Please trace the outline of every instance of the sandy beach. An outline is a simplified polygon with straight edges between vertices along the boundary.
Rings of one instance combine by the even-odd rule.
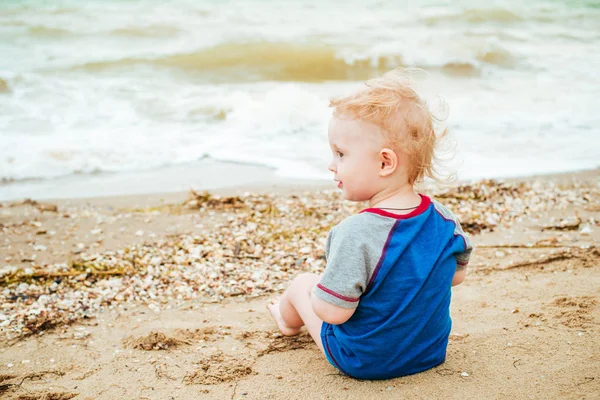
[[[290,338],[280,336],[264,305],[283,290],[292,277],[303,271],[321,272],[325,266],[324,241],[327,230],[362,207],[342,201],[338,193],[323,185],[287,186],[280,184],[222,189],[211,193],[177,193],[79,199],[0,202],[0,398],[15,399],[410,399],[591,399],[600,397],[600,330],[599,169],[583,172],[500,181],[484,181],[446,188],[430,186],[424,191],[441,201],[460,217],[475,246],[466,282],[453,289],[452,309],[453,327],[446,363],[424,373],[386,381],[359,381],[340,375],[319,352],[307,333]]]
[[[600,399],[600,115],[596,106],[600,91],[600,9],[597,1],[444,1],[440,0],[355,2],[249,0],[234,3],[209,0],[135,1],[28,0],[0,2],[0,399],[162,399]],[[452,328],[446,362],[429,371],[388,381],[359,381],[342,375],[328,363],[306,332],[296,337],[282,337],[266,307],[300,272],[322,273],[326,268],[325,245],[328,230],[366,206],[344,201],[332,181],[331,166],[344,155],[331,132],[332,100],[354,93],[370,80],[398,67],[403,70],[420,99],[405,90],[398,91],[411,136],[425,153],[432,143],[427,114],[413,119],[412,104],[432,113],[434,131],[446,139],[435,146],[439,160],[408,160],[455,174],[459,182],[448,186],[425,184],[419,190],[444,204],[458,217],[475,245],[466,282],[452,289]],[[426,126],[427,141],[419,138],[412,125]],[[392,102],[376,100],[373,105],[388,107]]]

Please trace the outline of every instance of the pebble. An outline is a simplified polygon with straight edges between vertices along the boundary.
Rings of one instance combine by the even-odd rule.
[[[240,197],[223,197],[194,193],[182,206],[206,220],[193,234],[185,233],[153,238],[150,243],[134,244],[112,251],[89,254],[84,243],[77,243],[74,260],[77,270],[65,262],[41,266],[33,264],[29,270],[0,268],[0,279],[15,282],[4,286],[0,296],[2,315],[2,334],[12,339],[33,333],[49,321],[56,325],[98,315],[107,308],[106,304],[117,307],[121,304],[139,304],[151,300],[148,307],[156,313],[170,306],[169,302],[205,298],[213,302],[220,302],[226,297],[243,295],[253,297],[284,289],[292,276],[310,267],[312,272],[321,273],[325,267],[324,241],[329,230],[346,217],[360,211],[361,204],[343,201],[338,191],[319,191],[294,196],[246,194]],[[454,188],[445,188],[431,193],[455,213],[460,220],[470,223],[472,233],[494,229],[497,224],[509,228],[513,222],[524,216],[548,210],[587,204],[583,199],[598,197],[594,189],[582,187],[564,188],[552,183],[509,183],[483,181]],[[39,272],[61,275],[52,285],[41,282],[28,283],[26,275]],[[80,216],[95,215],[92,208],[67,212],[73,222]],[[126,221],[133,213],[112,214],[111,219]],[[145,236],[144,230],[137,230],[135,236]],[[96,227],[90,233],[99,234],[103,231]]]
[[[469,377],[469,374],[466,372],[461,372],[461,376],[464,377]]]
[[[586,224],[580,229],[580,233],[583,235],[589,235],[593,232],[591,227],[590,224]]]

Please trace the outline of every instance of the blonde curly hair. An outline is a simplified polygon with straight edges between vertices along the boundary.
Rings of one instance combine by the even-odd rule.
[[[395,69],[377,78],[365,82],[366,88],[348,96],[332,99],[330,103],[336,117],[349,117],[373,124],[381,128],[392,150],[405,152],[409,158],[408,179],[410,184],[421,182],[427,177],[439,182],[451,180],[451,176],[445,176],[438,172],[436,165],[440,161],[436,154],[436,150],[441,139],[447,135],[447,128],[437,135],[434,128],[434,122],[439,121],[432,113],[413,88],[410,75],[413,70],[405,69]]]

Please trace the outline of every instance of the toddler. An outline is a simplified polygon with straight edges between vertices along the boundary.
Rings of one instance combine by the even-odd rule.
[[[414,184],[428,177],[437,179],[433,164],[437,139],[434,131],[432,114],[412,88],[403,72],[396,70],[367,82],[364,89],[352,95],[334,100],[330,104],[334,109],[329,125],[328,135],[333,157],[329,170],[346,200],[368,203],[368,208],[344,220],[329,232],[326,243],[327,266],[323,275],[300,274],[278,300],[267,306],[283,335],[296,335],[304,325],[331,365],[345,374],[358,379],[387,379],[421,372],[444,362],[451,325],[450,311],[451,287],[463,283],[472,246],[456,218],[447,208],[426,196],[415,192]]]

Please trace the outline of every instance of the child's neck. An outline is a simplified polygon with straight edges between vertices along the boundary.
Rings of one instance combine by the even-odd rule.
[[[408,209],[409,212],[420,204],[421,200],[420,196],[415,193],[413,185],[407,183],[399,187],[387,188],[379,192],[369,200],[369,207],[374,208],[404,209]]]

